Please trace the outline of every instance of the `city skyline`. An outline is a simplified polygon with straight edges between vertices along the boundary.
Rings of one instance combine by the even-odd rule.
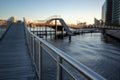
[[[88,24],[92,24],[94,20],[94,16],[95,17],[99,19],[101,19],[101,13],[102,9],[101,9],[103,4],[105,0],[91,0],[93,1],[89,0],[33,0],[35,1],[31,0],[1,0],[0,3],[0,10],[1,14],[0,15],[0,20],[1,18],[3,19],[7,19],[12,16],[13,16],[18,19],[22,19],[24,16],[26,19],[39,20],[43,20],[49,17],[50,16],[55,15],[59,15],[68,23],[72,23],[76,24],[76,23],[78,20],[82,22],[87,22]]]

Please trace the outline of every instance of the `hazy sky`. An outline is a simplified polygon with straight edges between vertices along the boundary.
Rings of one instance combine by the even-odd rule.
[[[101,18],[101,9],[103,4],[105,0],[0,0],[0,20],[1,18],[3,19],[7,19],[12,16],[16,17],[18,19],[22,19],[24,17],[28,18],[26,19],[40,20],[45,19],[50,16],[55,15],[61,15],[61,16],[67,23],[71,22],[72,23],[76,23],[77,21],[78,20],[82,22],[86,21],[88,23],[93,23],[94,19],[94,17],[95,17],[99,19]]]

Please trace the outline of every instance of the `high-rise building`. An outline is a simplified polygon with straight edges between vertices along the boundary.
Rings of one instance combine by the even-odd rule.
[[[102,19],[104,24],[107,25],[111,25],[120,26],[120,0],[106,0],[103,5],[102,8]]]
[[[113,0],[112,5],[113,3],[112,12],[112,24],[116,26],[119,26],[120,24],[120,0]]]
[[[106,1],[105,1],[102,7],[102,20],[104,25],[106,21],[106,13],[107,7],[106,9],[107,4],[106,6]]]
[[[107,25],[111,25],[112,19],[112,1],[114,0],[106,0],[103,5],[102,8],[102,19],[104,24]]]

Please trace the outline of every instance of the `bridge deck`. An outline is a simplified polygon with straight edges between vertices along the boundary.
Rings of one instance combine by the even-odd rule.
[[[24,28],[22,23],[14,23],[9,29],[2,41],[0,43],[0,80],[35,80],[35,73],[34,68],[31,61],[27,47],[26,42]]]

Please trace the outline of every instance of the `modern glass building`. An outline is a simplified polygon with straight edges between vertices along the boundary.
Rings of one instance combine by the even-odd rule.
[[[116,26],[120,26],[120,0],[113,0],[112,5],[113,3],[112,12],[112,24]]]
[[[102,8],[102,19],[104,24],[110,26],[108,25],[120,26],[120,0],[106,0],[103,5]]]
[[[107,8],[106,7],[106,3],[105,1],[102,7],[102,19],[104,25],[106,21],[106,12]]]
[[[104,24],[107,25],[111,25],[112,19],[112,1],[114,0],[106,0],[103,5],[102,8],[102,19]]]

